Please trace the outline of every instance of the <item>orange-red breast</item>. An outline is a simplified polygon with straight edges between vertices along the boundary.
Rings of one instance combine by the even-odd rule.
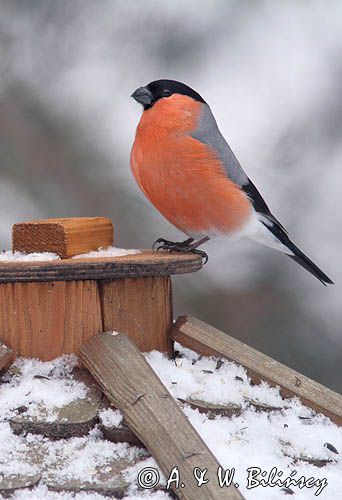
[[[241,166],[219,130],[209,106],[198,93],[186,85],[172,80],[158,80],[136,90],[132,95],[135,100],[143,105],[144,110],[138,126],[131,154],[131,167],[135,178],[142,191],[157,209],[174,225],[189,237],[182,248],[196,249],[198,244],[218,235],[239,235],[248,236],[266,245],[281,251],[289,256],[319,279],[324,284],[332,284],[330,278],[325,274],[293,244],[281,223],[273,216],[264,200]],[[181,249],[181,245],[162,240],[167,248]]]

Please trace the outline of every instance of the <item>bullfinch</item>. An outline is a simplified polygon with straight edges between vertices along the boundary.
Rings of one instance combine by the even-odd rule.
[[[158,80],[136,90],[131,96],[143,106],[143,113],[137,128],[134,142],[131,153],[131,166],[133,174],[141,190],[162,215],[188,237],[184,242],[173,242],[160,238],[155,243],[160,248],[172,251],[184,251],[198,253],[207,259],[207,255],[197,248],[212,238],[223,235],[230,236],[246,236],[286,254],[326,285],[334,282],[291,241],[285,228],[273,215],[258,190],[242,168],[227,142],[222,135],[210,108],[201,95],[185,84],[172,80]]]

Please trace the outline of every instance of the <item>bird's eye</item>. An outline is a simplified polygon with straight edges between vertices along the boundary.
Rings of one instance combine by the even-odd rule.
[[[164,89],[161,91],[161,95],[164,97],[167,97],[171,95],[171,93],[168,89]]]

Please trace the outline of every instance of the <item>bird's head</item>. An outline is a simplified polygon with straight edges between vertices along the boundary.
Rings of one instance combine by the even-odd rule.
[[[166,99],[176,94],[188,96],[188,97],[200,102],[205,103],[204,99],[195,91],[190,87],[183,83],[173,80],[157,80],[135,90],[131,96],[144,107],[144,110],[151,108],[155,103],[161,99]]]

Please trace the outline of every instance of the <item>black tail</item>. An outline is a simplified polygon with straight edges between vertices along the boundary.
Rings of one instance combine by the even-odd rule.
[[[313,262],[297,247],[289,240],[290,245],[287,245],[289,249],[293,251],[294,255],[289,255],[293,260],[304,268],[314,276],[321,281],[323,285],[327,286],[327,284],[334,284],[332,280]]]
[[[292,259],[308,271],[325,285],[330,284],[334,284],[332,280],[307,257],[299,248],[295,246],[289,238],[285,229],[279,221],[274,217],[257,189],[250,179],[241,187],[251,201],[257,213],[260,217],[260,221],[279,241],[293,252],[294,255],[289,255]]]
[[[267,229],[272,232],[274,236],[295,255],[287,255],[291,258],[297,263],[304,268],[314,276],[321,281],[323,285],[327,286],[327,284],[334,284],[332,280],[313,262],[290,240],[287,234],[282,226],[280,225],[276,219],[270,220],[269,218],[269,223],[262,222]]]

